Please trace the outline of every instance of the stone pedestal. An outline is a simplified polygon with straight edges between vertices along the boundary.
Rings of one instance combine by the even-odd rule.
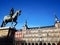
[[[15,28],[7,27],[0,27],[0,45],[14,45],[14,37],[16,29]]]

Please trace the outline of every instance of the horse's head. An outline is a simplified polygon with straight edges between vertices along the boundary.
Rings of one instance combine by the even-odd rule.
[[[15,18],[20,15],[21,15],[21,10],[17,10],[16,13],[11,17]]]
[[[21,10],[17,10],[17,15],[21,15]]]

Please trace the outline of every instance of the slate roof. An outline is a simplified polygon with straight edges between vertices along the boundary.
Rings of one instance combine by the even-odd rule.
[[[54,28],[55,26],[53,24],[52,26],[48,26],[38,27],[31,27],[27,29],[38,29],[49,28]]]

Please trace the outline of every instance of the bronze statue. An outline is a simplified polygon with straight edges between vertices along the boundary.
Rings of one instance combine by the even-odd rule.
[[[11,23],[15,22],[14,28],[15,27],[17,23],[16,19],[17,20],[18,15],[22,14],[21,13],[21,10],[17,10],[14,14],[13,9],[12,7],[11,11],[10,16],[5,16],[2,23],[1,27],[5,27],[8,22],[13,22]]]

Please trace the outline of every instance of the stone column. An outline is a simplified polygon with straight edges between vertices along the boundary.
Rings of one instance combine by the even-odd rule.
[[[28,45],[28,41],[27,44]]]
[[[32,43],[29,44],[32,45]]]
[[[50,44],[52,45],[52,43]]]
[[[35,45],[35,41],[34,44]]]
[[[46,45],[48,45],[48,42],[46,42]]]
[[[25,45],[25,43],[23,44]]]
[[[57,43],[54,44],[57,45]]]
[[[39,41],[38,44],[39,45]]]
[[[44,45],[44,42],[42,42],[42,45]]]

